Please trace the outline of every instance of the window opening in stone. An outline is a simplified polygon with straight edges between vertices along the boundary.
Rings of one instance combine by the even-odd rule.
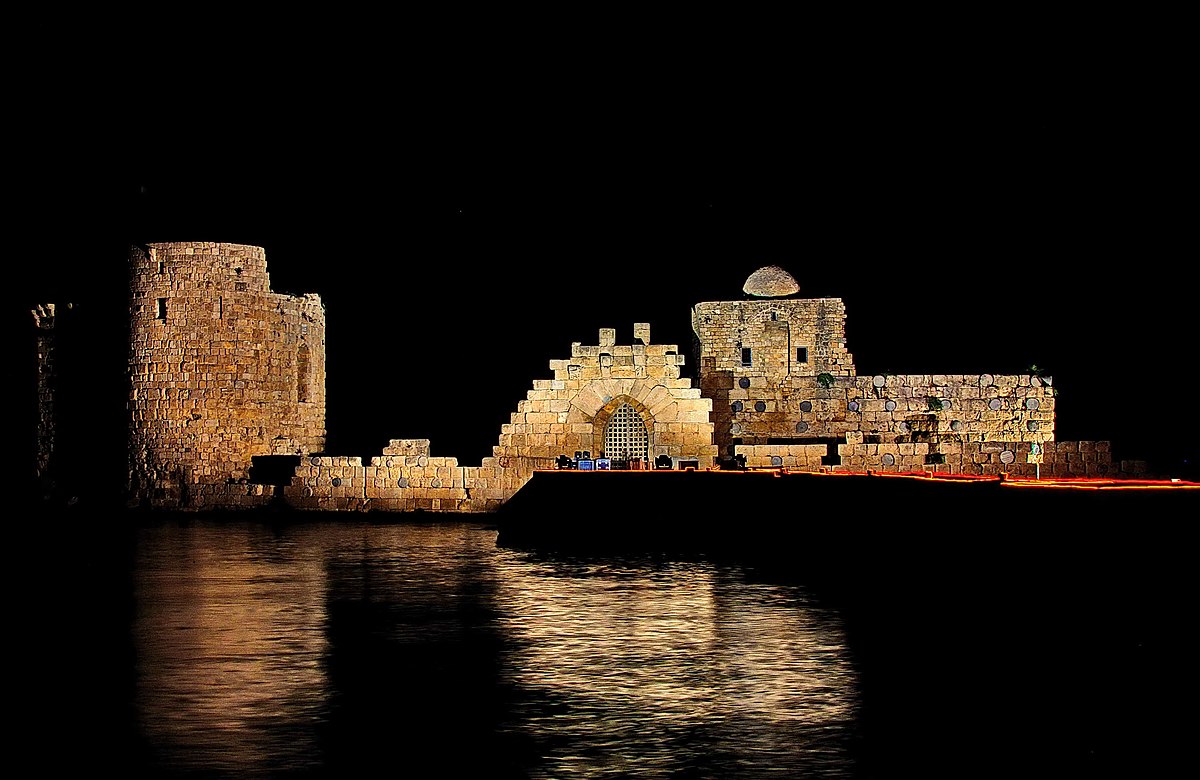
[[[640,416],[634,408],[628,404],[621,404],[614,413],[608,422],[605,433],[605,454],[610,458],[624,460],[647,460],[649,439],[646,427]]]
[[[799,347],[796,351],[796,363],[808,363],[808,351],[806,347]]]
[[[308,402],[310,393],[310,381],[309,377],[310,369],[310,351],[306,343],[301,343],[298,349],[297,358],[297,398],[298,402]]]
[[[165,320],[167,315],[167,298],[157,298],[157,304],[156,319]]]
[[[158,263],[158,273],[161,274],[165,273],[165,261],[160,260]]]
[[[750,366],[752,362],[752,352],[751,348],[742,348],[741,353],[741,364],[744,366]]]

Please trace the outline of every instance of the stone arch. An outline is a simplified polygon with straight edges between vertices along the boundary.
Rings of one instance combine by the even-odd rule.
[[[652,456],[654,449],[655,438],[654,431],[654,417],[647,406],[632,396],[626,394],[622,394],[612,398],[597,411],[593,419],[593,441],[597,448],[603,446],[609,421],[619,408],[624,405],[631,407],[641,420],[647,431],[648,447]]]

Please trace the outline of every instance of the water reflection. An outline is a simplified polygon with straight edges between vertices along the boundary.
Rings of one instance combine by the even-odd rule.
[[[325,716],[328,688],[322,662],[328,648],[323,629],[326,582],[320,544],[304,533],[282,539],[259,527],[197,527],[152,528],[142,531],[136,562],[135,594],[137,609],[133,628],[137,654],[137,702],[143,732],[159,765],[181,769],[202,768],[246,772],[299,768],[319,764],[315,726]]]
[[[608,561],[589,564],[537,563],[508,557],[499,568],[502,624],[518,643],[505,660],[509,676],[526,694],[514,708],[508,727],[532,735],[544,749],[538,777],[761,777],[767,774],[850,776],[856,683],[836,617],[808,604],[799,590],[746,583],[739,573],[701,562]]]
[[[137,724],[150,748],[143,761],[158,774],[279,775],[287,774],[518,777],[527,778],[853,776],[851,744],[856,737],[857,686],[838,618],[810,602],[799,588],[748,582],[739,569],[698,561],[548,559],[495,547],[495,533],[475,524],[379,525],[352,523],[302,525],[275,530],[251,524],[197,524],[143,529],[134,563]]]

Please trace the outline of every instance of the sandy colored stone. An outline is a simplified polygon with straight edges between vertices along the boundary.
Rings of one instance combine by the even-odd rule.
[[[795,279],[786,271],[778,266],[771,265],[760,268],[753,272],[746,280],[743,286],[743,291],[748,294],[759,297],[781,297],[793,295],[799,292],[799,286]]]

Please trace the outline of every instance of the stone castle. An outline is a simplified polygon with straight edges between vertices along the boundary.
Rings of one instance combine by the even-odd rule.
[[[752,468],[847,471],[933,471],[980,475],[1121,476],[1107,442],[1055,442],[1055,399],[1051,379],[1032,375],[857,375],[845,336],[846,308],[839,298],[798,298],[799,287],[788,273],[771,265],[749,276],[739,300],[697,303],[692,311],[697,379],[679,376],[685,357],[675,345],[653,344],[648,323],[635,323],[633,344],[617,344],[614,329],[602,329],[596,344],[573,343],[570,355],[550,362],[551,378],[537,379],[502,429],[492,455],[477,466],[460,466],[454,457],[433,457],[427,439],[392,440],[379,456],[367,459],[326,454],[325,445],[325,311],[317,294],[297,297],[271,292],[264,249],[245,245],[194,242],[149,244],[131,249],[128,369],[128,485],[129,502],[159,508],[221,509],[257,507],[281,501],[296,509],[485,512],[498,508],[539,470],[582,454],[613,457],[615,467],[713,468],[733,462]],[[44,469],[54,448],[53,307],[39,307],[38,469]]]

